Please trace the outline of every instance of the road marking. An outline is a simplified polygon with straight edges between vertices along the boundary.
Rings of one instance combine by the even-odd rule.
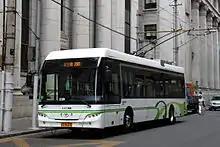
[[[38,141],[47,140],[52,140],[54,139],[42,138],[23,138],[21,139],[30,140],[34,140]]]
[[[92,142],[100,144],[98,147],[113,147],[120,144],[124,143],[126,142],[118,141],[112,141],[102,140],[98,140],[96,141],[92,141]]]
[[[95,145],[99,145],[96,147],[115,147],[115,146],[126,142],[119,141],[115,141],[103,140],[91,140],[86,143],[69,144],[63,145],[49,146],[52,147],[70,147],[82,146]],[[15,144],[16,146],[17,147],[30,147],[30,146],[27,142],[26,140],[52,140],[52,139],[30,138],[7,138],[3,139],[0,139],[0,143],[11,142]]]
[[[78,144],[68,144],[64,145],[52,146],[49,147],[73,147],[80,146],[93,145],[97,145],[97,143],[80,143]]]
[[[52,147],[75,147],[79,146],[94,145],[99,145],[96,147],[115,147],[115,146],[126,142],[118,141],[114,141],[100,140],[93,140],[91,141],[90,141],[87,143],[70,144],[63,145],[53,146],[49,146]]]
[[[11,141],[13,138],[3,138],[5,139],[0,139],[0,143],[3,143]]]
[[[15,138],[11,141],[18,147],[30,147],[30,145],[23,139],[19,138]]]
[[[12,142],[17,139],[26,140],[38,140],[36,141],[40,140],[38,141],[45,140],[51,140],[53,139],[41,138],[16,138],[12,137],[14,138],[8,138],[0,139],[0,143],[11,142]]]

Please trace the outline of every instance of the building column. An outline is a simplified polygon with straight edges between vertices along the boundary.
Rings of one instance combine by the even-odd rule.
[[[60,40],[61,36],[61,6],[49,0],[42,0],[41,3],[41,15],[40,42],[40,63],[42,64],[49,53],[53,51],[57,51],[60,50],[61,44]],[[49,78],[48,76],[48,81],[47,85],[48,90],[52,90],[53,91],[55,77],[54,76],[50,76]],[[60,1],[62,0],[57,0],[58,3],[62,2]]]
[[[213,47],[213,32],[212,32],[207,35],[208,39],[207,37],[208,42],[207,43],[208,47],[207,45],[208,50],[206,51],[208,51],[207,55],[208,63],[208,80],[209,80],[208,82],[209,88],[214,88],[214,62]],[[209,26],[209,29],[212,25],[213,16],[214,16],[212,12],[209,12],[207,16],[207,26]]]
[[[219,45],[218,40],[218,30],[216,29],[214,33],[213,31],[213,50],[214,54],[213,52],[214,58],[214,84],[216,89],[220,88],[219,87],[219,68],[218,59],[219,61],[218,57],[219,59],[218,50],[218,43]],[[213,21],[213,25],[216,26],[217,26],[219,21],[218,20],[216,17]]]
[[[200,55],[199,38],[195,38],[191,43],[192,55],[192,82],[194,83],[198,83],[200,85]],[[192,17],[191,28],[195,28],[195,29],[199,28],[199,0],[192,0],[192,11],[191,9]]]
[[[78,15],[76,15],[73,13],[72,29],[73,31],[72,43],[74,48],[89,48],[90,46],[90,26],[91,22],[85,19]],[[90,2],[92,1],[84,0],[75,0],[71,3],[73,3],[73,9],[80,13],[81,14],[87,17],[87,18],[91,18],[90,15]]]
[[[47,0],[42,0],[41,3],[41,22],[40,39],[41,37],[40,46],[41,49],[40,54],[41,54],[40,58],[41,63],[43,62],[46,57],[51,51],[55,51],[60,50],[60,38],[61,34],[60,23],[61,6],[51,1]],[[56,1],[60,3],[60,0],[58,0]]]
[[[21,80],[20,76],[21,70],[21,25],[22,21],[21,17],[20,18],[17,14],[16,18],[16,32],[15,39],[16,37],[15,42],[15,53],[14,70],[14,94],[17,95],[22,95],[21,90],[20,90],[21,88],[21,84],[20,86],[21,81],[19,80]],[[18,14],[19,13],[20,16],[22,16],[22,0],[17,0],[16,3],[16,8],[17,6],[16,10]]]
[[[97,12],[96,19],[99,23],[104,25],[110,28],[112,28],[112,1],[110,0],[97,0],[97,9],[96,7]],[[97,25],[97,30],[96,28],[97,36],[96,45],[101,48],[104,47],[108,48],[112,48],[112,32],[109,30]]]
[[[205,88],[208,88],[208,79],[207,62],[207,38],[205,34],[206,30],[205,32],[205,30],[200,32],[203,34],[205,35],[203,35],[199,37],[200,39],[200,56],[202,60],[200,60],[200,66],[201,82],[201,86]],[[200,8],[200,18],[199,23],[200,21],[200,27],[201,29],[205,29],[207,28],[206,19],[207,12],[208,8],[207,5],[201,5]]]

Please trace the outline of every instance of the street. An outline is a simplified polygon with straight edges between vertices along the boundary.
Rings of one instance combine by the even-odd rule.
[[[89,134],[93,132],[85,132],[77,133],[71,132],[64,130],[53,132],[46,132],[37,134],[18,137],[12,138],[0,139],[0,147],[71,147],[75,146],[92,147],[115,147],[113,146],[122,147],[187,147],[211,147],[217,146],[219,141],[220,135],[220,111],[215,112],[206,112],[206,114],[202,116],[197,115],[197,114],[185,116],[184,118],[179,118],[177,123],[174,125],[163,125],[159,122],[155,124],[152,123],[148,124],[143,124],[138,127],[142,128],[134,132],[128,134],[124,134],[115,129],[107,134],[106,138],[102,139],[97,139],[94,134]]]

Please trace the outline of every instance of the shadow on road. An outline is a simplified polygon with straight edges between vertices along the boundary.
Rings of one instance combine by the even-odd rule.
[[[191,115],[195,115],[199,113],[194,112],[188,112],[187,114],[188,116]]]
[[[83,130],[75,129],[71,131],[70,130],[61,132],[57,131],[58,132],[53,132],[49,135],[41,136],[41,138],[54,139],[79,139],[84,140],[82,139],[89,140],[104,139],[117,136],[129,134],[129,133],[124,133],[123,129],[120,127],[115,127],[113,128],[105,129],[105,131],[89,130]],[[160,127],[166,127],[170,125],[167,122],[163,121],[151,121],[153,122],[141,123],[135,125],[135,129],[131,132],[130,133],[135,133],[148,130],[153,129]],[[181,123],[184,123],[184,121],[178,121],[173,125],[177,125]]]

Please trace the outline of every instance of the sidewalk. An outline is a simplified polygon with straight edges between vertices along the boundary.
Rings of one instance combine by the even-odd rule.
[[[13,119],[12,122],[12,131],[9,133],[0,132],[0,140],[1,138],[12,137],[21,135],[25,135],[28,134],[41,132],[51,130],[53,129],[45,129],[41,128],[39,129],[35,129],[35,130],[31,128],[32,124],[32,122],[31,118],[22,118],[20,119]]]

